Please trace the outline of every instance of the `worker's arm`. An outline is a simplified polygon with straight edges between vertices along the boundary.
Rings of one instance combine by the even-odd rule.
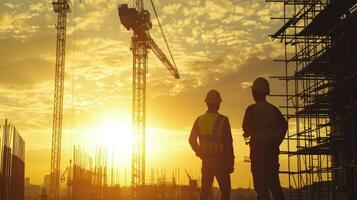
[[[197,118],[192,128],[191,133],[189,139],[189,143],[191,147],[198,157],[201,157],[200,148],[198,142],[199,129],[198,125],[198,121]]]
[[[243,136],[247,138],[254,134],[255,130],[255,123],[254,116],[252,108],[252,106],[250,106],[246,109],[245,113],[242,126],[243,132]]]
[[[225,116],[224,122],[224,126],[225,142],[225,153],[227,157],[230,169],[231,174],[234,170],[234,160],[235,158],[233,144],[233,138],[232,136],[230,123],[228,118],[226,117]]]
[[[279,123],[280,137],[281,135],[279,143],[280,145],[283,141],[286,135],[288,128],[288,122],[284,117],[283,115],[278,108],[276,108],[277,110]]]

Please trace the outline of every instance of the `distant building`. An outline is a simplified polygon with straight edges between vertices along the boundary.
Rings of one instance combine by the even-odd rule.
[[[39,185],[31,184],[30,179],[31,178],[26,177],[25,180],[25,200],[38,200],[40,198],[41,194],[41,186]]]
[[[27,177],[25,179],[25,189],[26,187],[26,186],[30,185],[30,179],[31,178]]]
[[[45,175],[44,177],[43,184],[42,186],[44,191],[43,192],[44,194],[48,196],[49,195],[50,187],[50,175]]]

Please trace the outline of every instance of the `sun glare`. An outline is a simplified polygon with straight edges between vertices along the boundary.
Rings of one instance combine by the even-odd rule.
[[[116,118],[112,118],[108,119],[101,120],[95,127],[90,130],[92,136],[94,136],[91,142],[92,145],[104,147],[109,153],[113,153],[116,158],[113,159],[118,160],[122,163],[126,163],[131,158],[132,146],[132,130],[131,123],[130,119]]]
[[[86,150],[93,156],[96,155],[96,151],[99,147],[106,152],[110,161],[113,160],[113,164],[123,169],[131,169],[132,147],[133,142],[132,123],[130,117],[126,118],[122,117],[106,116],[106,117],[98,119],[96,124],[90,125],[81,135],[85,135],[85,140],[83,137],[78,139],[78,143],[84,145]],[[158,129],[148,128],[146,131],[146,154],[147,160],[150,159],[148,163],[157,162],[163,152],[162,148],[165,144],[164,139],[162,134]]]

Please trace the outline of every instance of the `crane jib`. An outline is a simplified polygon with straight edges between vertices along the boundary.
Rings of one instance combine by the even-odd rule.
[[[176,66],[171,62],[149,34],[149,30],[152,28],[152,24],[150,20],[150,14],[147,10],[143,10],[139,11],[134,8],[129,8],[127,4],[121,4],[118,8],[118,14],[122,25],[128,30],[133,30],[135,34],[147,41],[150,48],[165,66],[176,79],[180,79],[180,76]]]

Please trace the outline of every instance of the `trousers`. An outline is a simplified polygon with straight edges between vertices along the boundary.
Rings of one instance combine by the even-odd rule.
[[[279,175],[279,145],[273,144],[258,144],[251,147],[250,157],[251,159],[251,171],[253,176],[254,188],[257,194],[257,200],[269,200],[270,196],[269,191],[271,191],[274,200],[285,200],[284,193],[280,184]]]
[[[199,197],[199,200],[208,200],[209,196],[213,183],[214,177],[216,178],[219,185],[220,193],[221,193],[220,198],[220,200],[230,200],[231,188],[231,182],[230,173],[228,172],[216,172],[208,170],[202,169],[201,189]]]

